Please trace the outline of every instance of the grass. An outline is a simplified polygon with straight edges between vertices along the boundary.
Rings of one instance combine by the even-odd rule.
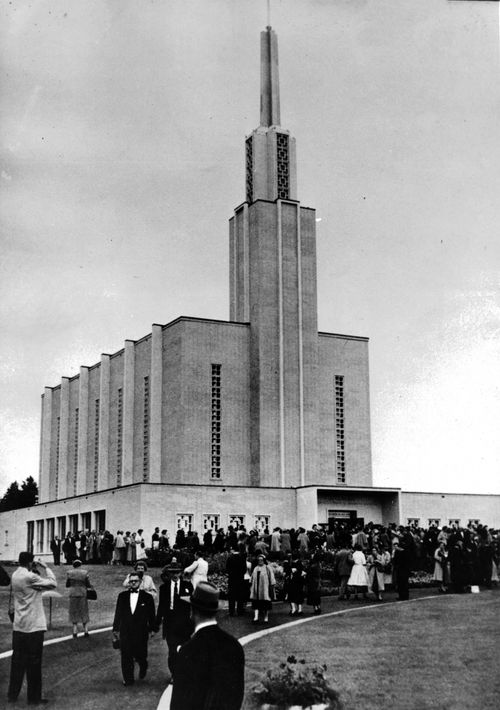
[[[369,604],[365,608],[352,602],[339,602],[334,598],[323,599],[324,612],[344,610],[348,613],[330,616],[311,617],[311,608],[304,608],[309,622],[278,631],[246,645],[246,694],[244,710],[254,709],[251,691],[267,669],[291,653],[312,663],[326,663],[329,682],[339,691],[346,710],[463,710],[495,710],[499,707],[500,689],[500,591],[496,589],[476,595],[449,595],[401,604]],[[158,634],[150,641],[150,672],[146,680],[130,688],[122,688],[118,653],[111,648],[110,634],[103,633],[46,647],[44,651],[44,688],[54,710],[69,710],[73,704],[71,698],[78,697],[79,710],[155,709],[168,680],[165,643]],[[128,568],[88,566],[91,578],[98,592],[98,602],[90,602],[91,629],[111,625],[116,598]],[[47,639],[69,634],[72,630],[67,618],[67,592],[64,586],[67,566],[55,569],[63,598],[53,604],[53,629],[46,634]],[[8,589],[0,588],[0,652],[11,648],[11,626],[7,616]],[[218,615],[221,625],[240,638],[254,631],[249,618],[229,618],[225,610]],[[286,605],[275,604],[270,619],[270,627],[289,622]],[[0,668],[0,707],[6,694],[9,660],[2,660]],[[432,594],[434,590],[411,592],[412,599]],[[152,576],[159,587],[159,569],[152,569]],[[395,599],[395,593],[386,593],[387,603]]]

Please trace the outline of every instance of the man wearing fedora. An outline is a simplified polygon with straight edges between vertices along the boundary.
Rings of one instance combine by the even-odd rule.
[[[170,710],[240,710],[244,694],[244,654],[242,646],[234,637],[224,631],[217,625],[216,614],[218,609],[219,591],[213,584],[200,581],[191,596],[191,611],[195,629],[193,636],[180,648],[174,670],[173,679],[173,686]]]
[[[162,635],[168,645],[168,664],[169,670],[173,674],[176,659],[179,646],[190,638],[193,628],[189,598],[193,590],[192,583],[181,579],[182,569],[180,565],[173,563],[162,570],[161,577],[163,582],[159,590],[159,600],[156,618],[156,627],[158,631],[162,623]]]
[[[132,685],[134,681],[134,660],[139,663],[139,679],[145,678],[148,666],[147,658],[149,633],[156,631],[155,620],[155,607],[153,597],[145,591],[139,589],[141,579],[136,571],[129,574],[129,590],[121,592],[118,596],[112,630],[114,646],[119,640],[119,646],[121,653],[121,666],[124,685]]]

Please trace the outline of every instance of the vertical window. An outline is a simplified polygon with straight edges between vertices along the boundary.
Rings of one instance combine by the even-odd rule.
[[[177,514],[176,518],[177,524],[177,530],[183,529],[185,533],[192,531],[193,527],[193,514]]]
[[[340,375],[335,375],[335,426],[336,448],[336,463],[337,483],[346,484],[345,447],[345,431],[344,408],[344,377]]]
[[[246,201],[250,204],[253,200],[253,143],[252,136],[246,140]]]
[[[59,471],[60,449],[60,417],[57,417],[57,422],[56,445],[56,451],[55,474],[55,498],[59,497],[58,496],[59,480]]]
[[[277,189],[278,199],[289,199],[289,140],[288,135],[279,133],[277,135]]]
[[[149,427],[150,423],[150,400],[149,377],[145,376],[144,379],[144,395],[143,418],[143,481],[149,481],[149,443],[150,435],[149,437],[150,429]]]
[[[60,539],[64,539],[64,538],[66,534],[66,516],[61,516],[57,517],[57,533]]]
[[[256,515],[254,521],[254,528],[257,532],[261,533],[268,529],[270,524],[270,515]]]
[[[36,549],[37,553],[44,553],[44,520],[37,520],[36,523]]]
[[[73,467],[74,471],[73,486],[73,495],[77,495],[77,481],[78,459],[79,430],[79,410],[77,407],[75,410],[75,427],[74,438]]]
[[[27,534],[26,551],[33,553],[34,551],[33,546],[34,548],[34,521],[27,521]]]
[[[95,403],[95,411],[94,434],[94,491],[98,491],[98,481],[99,459],[99,434],[100,412],[100,400],[96,398]]]
[[[203,531],[212,530],[218,530],[220,526],[220,516],[217,514],[203,514]]]
[[[50,518],[46,520],[47,526],[47,541],[49,541],[53,539],[55,534],[55,520],[54,518]]]
[[[75,535],[78,531],[78,514],[72,514],[74,515],[69,515],[69,531]]]
[[[228,520],[228,525],[234,527],[232,528],[238,529],[240,526],[244,526],[245,522],[245,516],[243,515],[229,515]]]
[[[98,532],[104,532],[106,529],[106,510],[99,510],[94,512],[94,529]]]
[[[211,393],[211,479],[221,479],[221,364],[212,364],[211,369],[211,382],[212,386]]]
[[[123,434],[123,391],[121,387],[118,390],[117,415],[116,459],[116,482],[117,486],[121,486],[122,480],[122,450],[123,444],[122,440]]]

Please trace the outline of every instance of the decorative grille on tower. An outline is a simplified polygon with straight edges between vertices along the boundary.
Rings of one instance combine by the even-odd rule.
[[[288,135],[279,133],[277,135],[277,177],[278,199],[289,199],[289,142]]]

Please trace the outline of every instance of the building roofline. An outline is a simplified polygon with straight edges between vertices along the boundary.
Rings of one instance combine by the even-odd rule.
[[[353,335],[341,334],[326,332],[319,331],[317,336],[325,337],[329,337],[339,339],[345,339],[352,340],[356,341],[369,342],[369,338],[365,336],[359,336]]]

